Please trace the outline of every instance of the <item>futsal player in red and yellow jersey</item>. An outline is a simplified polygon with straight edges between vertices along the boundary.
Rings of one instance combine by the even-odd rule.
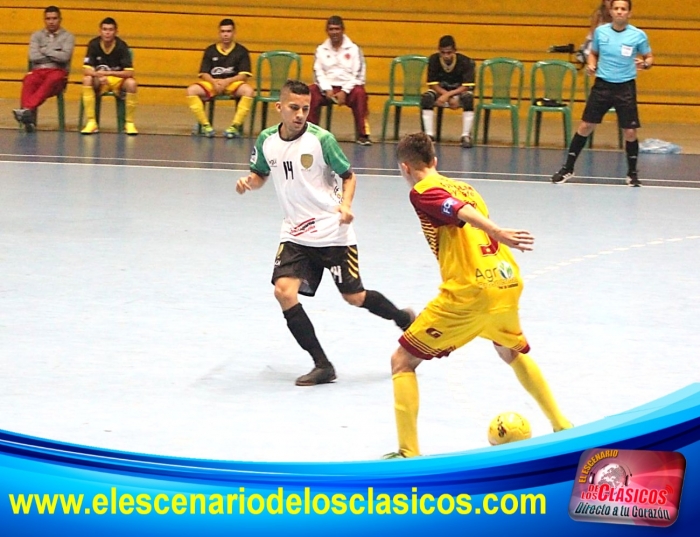
[[[439,174],[436,169],[437,162],[432,141],[424,132],[404,136],[397,148],[397,156],[402,174],[411,185],[410,200],[416,211],[426,238],[439,263],[442,279],[438,296],[432,300],[400,338],[398,347],[391,359],[396,421],[399,440],[399,452],[388,454],[385,458],[412,457],[420,455],[417,431],[419,393],[415,369],[425,360],[443,357],[477,337],[492,340],[500,357],[512,367],[519,381],[537,402],[551,423],[554,431],[570,428],[571,424],[561,413],[538,366],[528,355],[529,345],[521,330],[518,312],[519,297],[522,291],[522,281],[510,248],[526,251],[533,250],[534,238],[528,231],[501,228],[489,219],[486,204],[476,190],[466,183],[449,179]]]

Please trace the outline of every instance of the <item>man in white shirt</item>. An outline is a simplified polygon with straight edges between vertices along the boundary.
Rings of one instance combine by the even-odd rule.
[[[258,137],[251,156],[250,174],[237,181],[236,190],[240,194],[260,188],[271,178],[284,214],[279,245],[272,275],[275,297],[280,305],[289,329],[301,348],[310,354],[315,368],[295,381],[297,386],[312,386],[336,381],[336,374],[317,337],[312,323],[299,300],[298,295],[313,297],[327,268],[336,286],[346,302],[387,320],[392,320],[402,331],[407,329],[415,317],[413,311],[406,309],[400,310],[380,292],[364,288],[360,274],[357,241],[352,223],[354,218],[351,207],[355,191],[356,179],[350,163],[331,133],[307,121],[310,105],[310,91],[307,85],[298,81],[289,80],[280,91],[280,101],[275,105],[283,121],[278,125],[264,130]]]
[[[362,50],[344,32],[344,22],[340,16],[332,16],[327,21],[326,30],[329,37],[316,49],[314,68],[315,84],[310,85],[311,95],[311,106],[308,121],[318,125],[321,107],[333,103],[350,107],[353,113],[358,144],[368,146],[372,144],[369,135],[368,110],[368,97],[365,90],[366,65]]]

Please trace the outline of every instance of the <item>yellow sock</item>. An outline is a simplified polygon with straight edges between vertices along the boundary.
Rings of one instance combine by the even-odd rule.
[[[235,115],[232,124],[239,126],[243,124],[248,114],[251,109],[253,98],[245,96],[240,98],[240,99],[237,105]]]
[[[546,416],[550,421],[555,432],[573,427],[572,425],[561,413],[548,385],[535,361],[526,354],[520,353],[510,364],[521,384],[526,390],[536,401]]]
[[[406,372],[393,375],[392,379],[393,381],[395,414],[399,443],[400,453],[405,457],[414,457],[420,455],[418,443],[417,426],[417,422],[419,406],[419,393],[417,379],[415,372]]]
[[[95,93],[94,89],[90,86],[82,86],[82,99],[84,112],[86,120],[86,124],[89,121],[95,121]]]
[[[204,105],[200,97],[195,95],[191,96],[187,96],[187,100],[189,108],[193,113],[197,120],[200,125],[209,125],[209,122],[204,110]]]
[[[125,106],[125,121],[128,122],[133,123],[134,115],[137,103],[137,93],[126,93]]]

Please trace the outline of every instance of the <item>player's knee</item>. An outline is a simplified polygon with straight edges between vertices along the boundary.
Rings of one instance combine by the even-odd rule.
[[[295,292],[291,286],[285,284],[279,280],[275,283],[274,290],[274,295],[276,299],[280,304],[284,304],[295,298]]]
[[[360,293],[346,294],[342,294],[343,299],[349,304],[356,307],[360,307],[364,304],[365,298],[365,291]]]
[[[518,357],[519,352],[515,350],[499,345],[494,342],[494,347],[499,356],[505,363],[509,364]]]
[[[434,108],[436,100],[434,92],[429,91],[422,94],[421,99],[421,109],[430,109]]]
[[[472,92],[468,91],[460,95],[460,106],[466,111],[474,111],[474,97]]]
[[[403,347],[399,346],[393,354],[391,358],[391,363],[392,375],[409,372],[415,372],[417,366],[421,363],[421,359],[414,357],[407,351]]]
[[[581,136],[587,137],[588,136],[595,130],[595,124],[586,122],[587,121],[582,121],[579,126],[577,130],[577,134]]]
[[[251,97],[253,97],[255,93],[253,87],[248,84],[244,84],[242,85],[241,85],[238,92],[240,96]]]

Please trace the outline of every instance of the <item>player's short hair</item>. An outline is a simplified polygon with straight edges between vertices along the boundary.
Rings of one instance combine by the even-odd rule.
[[[115,30],[118,28],[117,23],[115,19],[111,17],[108,17],[103,19],[100,23],[100,28],[104,25],[110,25],[114,26]]]
[[[334,15],[335,16],[331,16],[327,21],[326,26],[327,29],[330,26],[339,26],[343,29],[345,28],[343,20],[340,16]]]
[[[288,94],[303,95],[310,95],[310,90],[308,85],[303,82],[298,80],[288,79],[282,87],[280,91],[280,96],[283,97],[287,96]]]
[[[396,150],[397,160],[408,164],[416,168],[421,169],[433,165],[435,158],[435,151],[433,143],[429,136],[423,132],[416,132],[418,133],[408,134],[403,137],[398,144]]]
[[[446,48],[450,47],[456,49],[456,45],[454,37],[450,35],[445,35],[440,38],[438,48],[443,49],[441,48]]]
[[[222,19],[219,24],[219,27],[228,26],[232,26],[235,30],[235,24],[233,20],[234,19],[228,18],[224,18],[226,19]]]
[[[59,17],[60,19],[61,15],[60,9],[56,6],[52,5],[45,8],[44,13],[44,14],[51,13],[56,13]]]
[[[612,0],[611,4],[611,8],[615,1],[626,1],[628,4],[628,10],[631,11],[632,11],[632,0]]]

